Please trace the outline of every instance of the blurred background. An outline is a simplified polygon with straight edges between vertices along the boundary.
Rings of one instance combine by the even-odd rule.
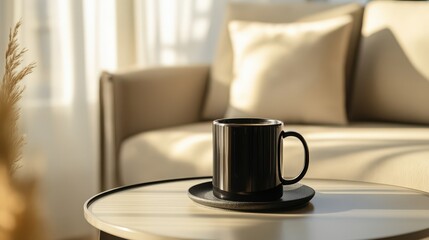
[[[24,63],[37,62],[37,68],[25,81],[25,95],[22,101],[22,126],[26,136],[25,155],[17,174],[20,178],[35,177],[39,178],[41,205],[42,211],[54,239],[84,239],[94,237],[94,230],[83,218],[83,204],[90,197],[99,192],[98,96],[98,82],[101,71],[106,70],[112,71],[130,67],[145,67],[157,65],[184,65],[192,63],[211,63],[227,0],[0,0],[0,52],[2,57],[5,51],[10,28],[20,19],[23,23],[20,33],[20,44],[29,49]],[[3,74],[4,62],[3,57],[0,60],[0,73]],[[246,0],[250,2],[281,2],[277,1]],[[333,0],[332,2],[352,2],[343,0]]]

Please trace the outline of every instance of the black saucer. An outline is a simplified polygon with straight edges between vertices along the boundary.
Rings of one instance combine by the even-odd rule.
[[[289,210],[304,206],[315,196],[315,192],[312,188],[302,184],[285,185],[283,188],[284,193],[281,199],[273,201],[263,202],[245,202],[231,201],[220,199],[214,196],[212,190],[212,182],[210,181],[192,186],[188,191],[188,195],[193,201],[206,206],[231,210],[246,211],[261,211],[284,210]]]

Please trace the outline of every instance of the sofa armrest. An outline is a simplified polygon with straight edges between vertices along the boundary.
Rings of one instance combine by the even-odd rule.
[[[116,187],[119,183],[119,152],[121,143],[127,138],[135,134],[148,130],[178,125],[200,121],[201,113],[207,80],[209,75],[209,66],[202,65],[198,66],[174,67],[163,67],[114,73],[102,73],[100,81],[100,133],[101,189]]]

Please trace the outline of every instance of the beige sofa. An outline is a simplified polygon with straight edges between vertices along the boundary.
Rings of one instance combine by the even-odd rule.
[[[349,116],[349,124],[340,126],[330,125],[290,124],[285,122],[285,129],[298,131],[307,139],[310,150],[310,167],[306,177],[355,180],[397,185],[429,192],[429,7],[429,2],[373,2],[364,7],[356,4],[334,5],[324,3],[282,4],[271,5],[240,3],[230,5],[225,23],[233,19],[273,22],[311,21],[345,14],[353,17],[353,28],[345,66],[347,111]],[[212,66],[162,67],[115,73],[103,73],[100,86],[101,108],[101,172],[102,188],[109,188],[121,185],[171,178],[212,175],[212,138],[211,121],[215,118],[222,118],[228,101],[228,83],[222,85],[222,79],[230,79],[232,60],[231,44],[225,24],[219,43],[217,55]],[[289,139],[284,145],[285,175],[292,175],[300,168],[302,153],[301,145]],[[225,88],[216,96],[211,96],[211,88]],[[216,107],[207,110],[214,98]]]

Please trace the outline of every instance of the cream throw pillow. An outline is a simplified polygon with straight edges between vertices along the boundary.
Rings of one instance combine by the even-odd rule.
[[[346,55],[351,29],[351,17],[346,16],[314,22],[282,24],[234,21],[229,24],[234,56],[234,72],[235,76],[230,91],[230,103],[225,117],[261,117],[278,119],[291,123],[345,124],[347,121],[345,105],[345,65]]]

